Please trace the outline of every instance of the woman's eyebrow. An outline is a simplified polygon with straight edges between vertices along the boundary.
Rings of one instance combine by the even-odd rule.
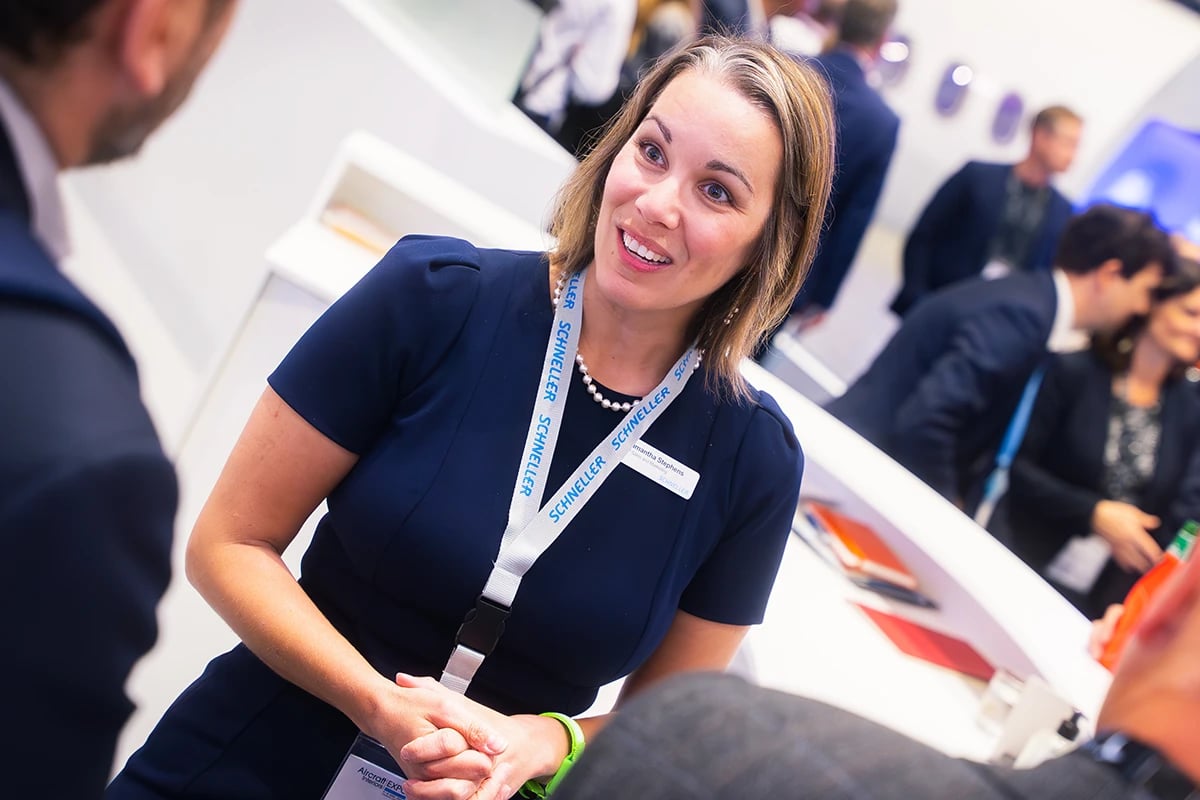
[[[725,172],[732,175],[741,181],[753,196],[754,189],[744,172],[725,162],[715,159],[709,161],[706,166],[710,170]],[[648,114],[646,119],[655,122],[667,144],[672,143],[672,135],[670,130],[660,118],[653,114]]]

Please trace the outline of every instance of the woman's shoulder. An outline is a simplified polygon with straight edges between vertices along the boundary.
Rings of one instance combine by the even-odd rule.
[[[479,247],[466,240],[454,237],[418,234],[405,236],[395,243],[371,271],[364,282],[373,286],[374,290],[367,292],[378,300],[399,295],[414,303],[441,309],[444,302],[454,305],[471,304],[476,296],[485,297],[499,289],[504,296],[513,281],[544,281],[545,270],[536,268],[545,262],[545,253]]]
[[[804,458],[802,448],[791,421],[770,394],[750,386],[747,398],[721,404],[722,411],[740,434],[736,446],[739,471],[759,472],[765,470],[771,473],[793,476],[797,483],[803,468]]]
[[[481,248],[466,240],[457,237],[421,234],[413,234],[405,236],[396,242],[380,262],[381,266],[386,265],[392,268],[423,268],[434,271],[450,267],[460,267],[475,271],[512,265],[519,262],[537,261],[545,258],[545,253],[494,248]]]
[[[1196,369],[1191,369],[1170,380],[1164,388],[1168,402],[1174,402],[1186,409],[1185,417],[1200,428],[1200,375],[1196,375]]]
[[[772,395],[751,386],[749,402],[752,428],[758,435],[781,439],[792,448],[799,449],[799,444],[791,421],[782,410]]]

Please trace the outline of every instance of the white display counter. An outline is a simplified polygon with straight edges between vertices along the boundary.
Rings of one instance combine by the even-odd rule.
[[[922,609],[857,588],[833,570],[794,535],[789,543],[764,622],[748,638],[758,680],[764,685],[825,700],[900,731],[949,754],[982,760],[990,756],[995,739],[975,723],[984,683],[903,654],[852,602],[875,607],[966,640],[995,666],[1022,678],[1038,673],[1064,699],[1094,721],[1111,675],[1085,652],[1090,625],[1065,599],[979,526],[909,472],[823,410],[753,363],[745,362],[743,372],[754,385],[772,394],[792,421],[805,452],[806,466],[801,496],[818,499],[872,526],[919,579],[922,591],[938,602],[941,610]]]

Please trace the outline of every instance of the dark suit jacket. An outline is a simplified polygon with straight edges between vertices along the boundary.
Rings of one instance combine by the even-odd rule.
[[[827,409],[949,499],[969,498],[990,469],[997,448],[1029,376],[1045,355],[1045,347],[1056,313],[1056,293],[1051,272],[1021,273],[993,281],[974,279],[938,293],[912,312],[867,370],[844,394],[827,405]]]
[[[903,259],[903,286],[890,307],[898,314],[904,315],[915,303],[938,289],[979,274],[986,264],[989,245],[995,235],[1005,203],[1008,182],[1013,166],[970,161],[945,182],[926,206],[906,241]],[[1039,231],[1022,266],[1027,270],[1048,269],[1052,266],[1059,237],[1072,212],[1070,202],[1051,186],[1051,193]]]
[[[1010,488],[993,527],[994,532],[1034,569],[1043,570],[1071,537],[1088,535],[1093,507],[1102,499],[1103,463],[1112,399],[1113,372],[1091,351],[1055,357],[1047,371],[1020,450],[1011,470]],[[1196,385],[1179,378],[1165,385],[1162,396],[1162,428],[1153,475],[1137,501],[1138,507],[1163,519],[1155,537],[1164,548],[1184,521],[1200,517],[1200,392]],[[1095,619],[1101,615],[1109,603],[1121,602],[1138,576],[1126,573],[1110,561],[1081,609]]]
[[[827,215],[827,225],[807,281],[793,305],[796,311],[810,304],[831,308],[854,259],[866,229],[873,215],[896,144],[900,120],[874,89],[867,84],[863,70],[853,55],[840,49],[814,59],[814,65],[827,75],[833,94],[837,127],[837,162]]]
[[[173,470],[164,455],[140,396],[134,362],[113,325],[57,268],[31,231],[29,205],[4,128],[0,123],[0,343],[0,371],[5,389],[0,394],[0,606],[8,647],[0,665],[4,721],[10,732],[0,753],[6,797],[100,797],[111,768],[116,739],[132,708],[123,688],[132,665],[155,642],[155,606],[166,588],[177,490]]]
[[[557,800],[606,800],[617,797],[654,798],[658,800],[749,800],[760,798],[787,800],[1111,800],[1138,797],[1114,771],[1079,752],[1020,771],[955,759],[862,718],[814,700],[756,687],[729,675],[693,674],[669,680],[634,698],[591,743],[554,795]]]

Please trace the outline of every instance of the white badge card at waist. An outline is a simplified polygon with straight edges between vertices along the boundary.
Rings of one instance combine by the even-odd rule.
[[[1045,571],[1046,576],[1060,585],[1077,592],[1084,593],[1090,592],[1111,555],[1111,546],[1098,534],[1094,533],[1084,537],[1072,537],[1047,567]]]
[[[639,473],[684,499],[690,499],[700,478],[700,474],[679,460],[672,457],[643,441],[632,443],[630,449],[623,459],[623,463]]]
[[[1007,276],[1012,273],[1012,267],[1007,262],[1000,260],[992,260],[987,263],[980,272],[981,276],[986,280],[996,280]]]
[[[332,782],[323,795],[321,800],[406,800],[406,795],[401,786],[406,779],[399,766],[381,743],[359,732],[353,745],[345,757]]]

